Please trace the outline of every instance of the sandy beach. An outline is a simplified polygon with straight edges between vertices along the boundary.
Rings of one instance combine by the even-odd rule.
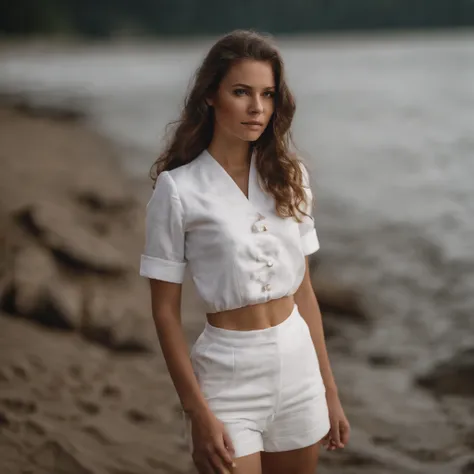
[[[4,102],[0,107],[0,302],[0,474],[127,474],[194,473],[182,434],[180,407],[161,354],[151,316],[147,281],[137,274],[144,233],[144,208],[152,182],[132,180],[119,167],[115,145],[96,133],[80,114],[58,114],[53,111],[34,110]],[[403,363],[381,354],[361,358],[353,348],[371,327],[372,314],[365,309],[363,293],[328,278],[318,257],[312,261],[314,287],[322,307],[330,355],[342,400],[353,429],[350,445],[343,452],[322,453],[319,474],[465,474],[474,473],[473,387],[473,353],[466,352],[443,366],[434,366],[416,384]],[[188,279],[182,303],[183,325],[191,345],[204,325],[204,313]]]

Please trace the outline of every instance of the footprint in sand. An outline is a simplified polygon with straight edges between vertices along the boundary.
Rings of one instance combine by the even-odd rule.
[[[0,399],[0,405],[4,406],[6,410],[18,415],[27,415],[35,413],[37,411],[37,407],[36,403],[30,400],[12,396],[13,397],[7,397]]]
[[[76,402],[77,406],[84,412],[89,415],[95,415],[99,413],[100,411],[100,406],[96,403],[90,400],[78,399]]]
[[[127,418],[133,423],[137,424],[141,424],[153,421],[155,419],[147,413],[138,409],[134,408],[131,409],[129,409],[126,413]]]
[[[17,377],[22,379],[24,380],[28,380],[28,373],[26,368],[25,367],[18,364],[16,365],[12,365],[11,368],[12,373]]]
[[[102,392],[102,396],[106,397],[107,398],[119,399],[121,396],[121,391],[119,387],[109,384],[107,384],[103,387]]]
[[[46,428],[36,420],[28,420],[25,424],[25,430],[29,433],[33,435],[39,436],[41,437],[46,435]]]
[[[21,429],[21,421],[14,416],[6,410],[0,409],[0,434],[3,429],[7,430],[11,433],[15,433],[16,434],[20,433]],[[0,461],[1,459],[1,452],[0,454]]]
[[[0,382],[11,382],[15,378],[24,380],[28,380],[28,371],[26,367],[18,363],[10,364],[10,367],[3,367],[0,371]]]
[[[6,413],[2,411],[0,411],[0,429],[9,425],[10,423],[10,422]]]
[[[104,445],[109,445],[112,443],[111,441],[103,432],[99,427],[91,424],[86,424],[88,425],[84,425],[81,429],[82,431],[88,434],[93,438],[100,443]]]

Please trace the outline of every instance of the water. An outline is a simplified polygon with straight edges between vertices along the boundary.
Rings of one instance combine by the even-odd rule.
[[[374,351],[388,353],[406,362],[412,370],[439,357],[447,356],[461,347],[474,345],[474,155],[474,32],[423,35],[376,36],[335,40],[307,38],[281,40],[280,44],[287,67],[289,83],[296,95],[298,108],[294,129],[296,141],[304,156],[310,159],[313,185],[318,202],[316,212],[324,265],[331,277],[361,288],[371,313],[378,318],[371,333],[356,343],[356,350],[362,354]],[[212,42],[203,40],[177,43],[44,48],[39,47],[2,52],[0,67],[0,88],[48,96],[51,100],[76,99],[90,114],[95,125],[123,146],[125,168],[134,176],[145,176],[157,152],[166,122],[176,119],[190,76]]]

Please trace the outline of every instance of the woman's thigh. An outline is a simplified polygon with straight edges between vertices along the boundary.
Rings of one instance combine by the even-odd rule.
[[[283,452],[262,452],[261,454],[262,474],[315,474],[319,455],[319,443],[317,443],[307,447]]]
[[[260,451],[249,455],[240,457],[235,459],[236,467],[232,469],[232,474],[262,474],[261,460]]]

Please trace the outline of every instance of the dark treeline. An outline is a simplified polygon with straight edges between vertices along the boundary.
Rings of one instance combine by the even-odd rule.
[[[452,27],[474,25],[474,0],[252,0],[227,1],[223,0],[14,0],[3,4],[0,17],[0,33],[16,35],[41,34],[65,34],[103,37],[132,34],[173,35],[218,34],[236,28],[249,28],[280,33],[399,28]]]

